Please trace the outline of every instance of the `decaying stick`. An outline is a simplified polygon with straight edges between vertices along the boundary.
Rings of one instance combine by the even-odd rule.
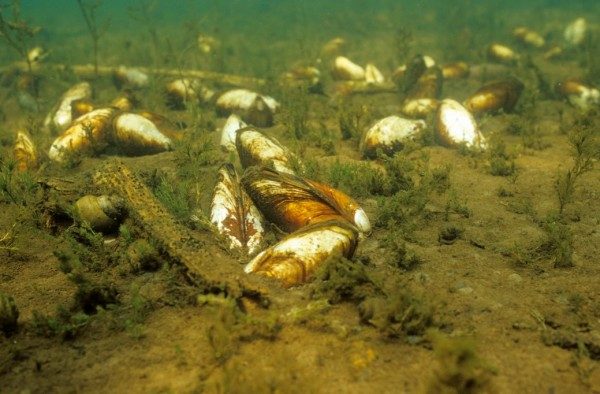
[[[265,80],[258,78],[200,70],[138,67],[131,67],[137,69],[146,74],[165,76],[176,78],[192,78],[211,81],[227,85],[249,87],[257,87],[265,84]],[[36,65],[34,72],[43,69],[49,69],[61,72],[71,72],[80,77],[85,78],[91,78],[95,77],[95,72],[94,65],[90,64],[82,65],[72,65],[43,63],[45,64]],[[0,74],[18,71],[25,72],[28,66],[22,62],[16,62],[9,66],[0,69]],[[105,76],[112,76],[118,69],[118,67],[110,66],[98,66],[98,75]]]
[[[94,185],[106,191],[119,195],[124,198],[128,206],[130,215],[133,219],[158,245],[169,257],[185,266],[193,278],[197,280],[211,291],[221,291],[235,298],[245,296],[267,302],[271,300],[270,296],[283,290],[269,284],[267,279],[256,276],[245,274],[239,264],[219,247],[210,235],[192,231],[176,222],[154,196],[147,186],[141,181],[122,162],[114,161],[103,166],[93,177]]]

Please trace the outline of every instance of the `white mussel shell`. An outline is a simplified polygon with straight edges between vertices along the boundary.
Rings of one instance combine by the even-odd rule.
[[[294,154],[281,144],[275,138],[269,137],[262,133],[251,127],[247,127],[238,130],[236,134],[236,148],[243,168],[245,168],[256,165],[271,167],[280,172],[294,174],[292,167],[292,160],[298,161]]]
[[[246,265],[244,269],[246,273],[255,273],[279,280],[286,288],[306,282],[323,262],[333,255],[341,255],[347,258],[351,258],[355,251],[358,240],[358,234],[352,225],[342,220],[331,220],[306,227],[288,236],[273,246],[260,253]]]
[[[359,65],[356,64],[347,58],[342,56],[338,56],[334,61],[332,72],[333,78],[337,80],[352,80],[356,81],[365,80],[365,69]]]
[[[44,126],[47,128],[52,128],[58,131],[63,131],[70,125],[73,120],[72,115],[72,103],[77,100],[90,99],[92,92],[91,85],[87,82],[83,82],[75,85],[68,89],[62,96],[59,102],[47,116],[44,122]]]
[[[485,139],[481,133],[473,116],[470,112],[457,101],[450,99],[443,100],[438,108],[435,121],[436,136],[441,144],[448,147],[457,147],[463,144],[471,148],[485,149],[486,145]]]
[[[584,41],[586,37],[588,28],[587,27],[587,21],[583,18],[580,17],[575,20],[566,27],[564,33],[564,38],[567,44],[571,46],[577,46],[581,45]]]
[[[226,151],[232,152],[236,150],[236,134],[239,129],[247,127],[247,125],[239,116],[235,114],[231,114],[227,119],[223,127],[221,135],[220,146]]]
[[[129,68],[124,66],[120,66],[115,72],[113,77],[116,84],[119,89],[123,86],[130,86],[128,87],[139,89],[147,87],[149,83],[149,76],[138,68]]]
[[[570,78],[558,83],[556,87],[557,92],[568,100],[570,104],[584,111],[586,111],[600,104],[600,91],[596,88],[587,85],[578,79],[574,78]]]
[[[231,164],[224,164],[219,171],[219,180],[214,190],[211,206],[211,214],[210,218],[211,222],[216,228],[218,232],[229,239],[231,249],[237,248],[245,250],[250,255],[254,254],[258,249],[264,237],[263,217],[255,206],[250,198],[240,185],[238,176],[234,168]]]
[[[389,116],[378,121],[367,131],[363,140],[362,147],[363,156],[370,158],[376,158],[378,148],[384,153],[388,155],[393,155],[393,153],[401,149],[406,141],[412,139],[421,131],[425,129],[426,123],[422,120],[417,120],[407,119],[397,116]]]
[[[161,132],[154,122],[143,116],[138,114],[125,112],[117,115],[113,121],[113,131],[112,138],[114,143],[118,149],[132,155],[138,155],[151,154],[170,150],[172,145],[172,140]]]
[[[48,155],[51,160],[63,162],[69,154],[78,153],[83,153],[90,150],[100,150],[106,147],[108,134],[110,130],[111,120],[116,110],[113,108],[101,108],[83,115],[75,120],[70,127],[63,132],[53,143],[50,148]]]
[[[222,115],[227,115],[234,113],[239,115],[248,123],[260,127],[270,127],[273,123],[273,117],[280,105],[274,98],[267,96],[245,89],[235,89],[226,92],[219,96],[216,103],[218,113]]]
[[[490,45],[488,49],[488,54],[489,58],[498,62],[507,63],[512,63],[518,60],[520,56],[511,48],[505,45],[495,43]]]

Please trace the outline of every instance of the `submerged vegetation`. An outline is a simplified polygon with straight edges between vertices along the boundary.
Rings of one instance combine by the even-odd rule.
[[[564,43],[563,26],[577,15],[536,0],[536,11],[504,5],[490,21],[490,5],[467,0],[427,5],[382,0],[377,2],[182,2],[176,7],[161,1],[145,0],[119,14],[116,3],[97,0],[70,0],[69,24],[58,18],[42,28],[32,27],[41,15],[22,9],[19,0],[0,2],[0,41],[7,50],[0,54],[0,160],[0,379],[9,391],[93,389],[92,383],[105,378],[107,390],[243,392],[328,392],[334,386],[343,391],[466,393],[502,391],[580,391],[598,388],[597,236],[600,145],[597,102],[585,110],[551,86],[575,76],[590,84],[598,81],[598,29],[589,16],[590,30],[580,46],[566,46],[554,59],[545,52]],[[301,277],[290,290],[277,281],[277,270],[247,273],[259,253],[305,233],[301,219],[295,232],[269,221],[253,255],[232,247],[231,237],[215,227],[220,215],[245,238],[254,228],[237,220],[250,212],[243,202],[264,198],[231,193],[234,210],[213,215],[213,197],[221,166],[229,162],[241,178],[244,174],[242,155],[220,144],[222,128],[230,111],[216,105],[222,93],[236,87],[257,91],[250,108],[233,110],[247,123],[267,121],[255,129],[287,149],[284,167],[299,176],[286,178],[299,190],[264,204],[262,216],[275,206],[287,204],[307,223],[323,226],[322,216],[348,232],[336,233],[341,245],[313,256],[316,267],[309,267],[302,255],[327,244],[325,236],[283,252],[274,259],[297,269]],[[526,87],[515,108],[474,112],[473,123],[486,141],[444,141],[436,109],[420,117],[424,122],[391,148],[383,144],[365,154],[366,131],[384,117],[401,114],[411,89],[454,62],[467,62],[470,73],[435,86],[436,99],[454,98],[458,105],[484,84],[503,78],[519,78]],[[99,135],[91,122],[82,125],[82,150],[73,150],[73,140],[64,146],[60,164],[46,154],[59,132],[44,124],[45,113],[55,114],[66,88],[90,80],[94,94],[70,106],[69,116],[112,105],[113,114],[134,113],[156,128],[169,143],[159,150],[129,150],[131,134],[121,140],[112,114]],[[74,205],[83,195],[122,197],[122,211],[117,215],[106,207],[96,207],[115,225],[102,230],[85,221]],[[340,54],[372,73],[374,64],[384,79],[338,81],[330,69]],[[36,167],[22,166],[14,153],[16,131],[26,131],[37,149]],[[536,49],[518,40],[511,30],[521,24],[540,32],[547,45]],[[407,79],[401,66],[416,60],[436,70],[416,77],[406,92],[397,92]],[[514,48],[519,57],[505,63],[492,59],[486,48],[496,40]],[[167,83],[186,80],[179,106],[166,99]],[[29,106],[21,93],[34,76],[36,111],[23,115]],[[124,69],[148,75],[141,85],[116,81]],[[34,45],[44,45],[50,60],[29,58]],[[136,97],[117,111],[115,97]],[[267,95],[280,103],[276,111],[267,105]],[[272,180],[275,193],[287,187]]]

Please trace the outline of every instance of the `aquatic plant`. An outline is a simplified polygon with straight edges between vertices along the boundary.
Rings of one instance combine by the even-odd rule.
[[[32,75],[32,60],[29,55],[30,46],[30,42],[33,38],[40,30],[40,28],[31,26],[21,17],[21,4],[20,0],[12,0],[10,5],[0,4],[0,36],[8,46],[14,50],[27,64],[28,73]],[[10,8],[12,12],[12,19],[7,19],[5,15],[5,9]]]
[[[90,35],[92,39],[93,51],[94,73],[97,78],[98,76],[98,51],[100,39],[109,28],[110,22],[108,19],[104,20],[100,26],[96,18],[97,14],[96,13],[98,9],[102,4],[103,0],[76,0],[84,19]]]
[[[556,190],[559,206],[559,214],[562,214],[567,204],[572,202],[577,182],[580,177],[593,169],[595,161],[600,159],[600,139],[596,133],[595,124],[596,113],[592,112],[582,116],[576,120],[568,136],[568,140],[572,150],[573,164],[571,168],[559,172],[555,181],[555,192]]]

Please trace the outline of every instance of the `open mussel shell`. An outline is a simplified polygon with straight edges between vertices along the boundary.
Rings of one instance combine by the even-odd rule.
[[[333,255],[341,255],[349,259],[353,256],[358,240],[358,233],[354,227],[344,220],[334,219],[306,227],[286,237],[276,244],[260,253],[245,266],[244,270],[248,273],[255,273],[279,280],[286,288],[307,282],[320,265]]]
[[[579,79],[575,78],[568,78],[563,81],[557,83],[555,87],[556,92],[561,96],[567,99],[571,105],[580,109],[586,111],[600,104],[600,91],[596,88],[589,86]]]
[[[485,112],[493,113],[502,110],[509,112],[513,110],[523,90],[524,86],[522,82],[514,78],[510,78],[504,80],[493,82],[485,85],[479,89],[465,101],[465,106],[472,114],[487,113]]]
[[[247,125],[239,116],[235,114],[231,114],[227,119],[223,127],[221,135],[220,145],[223,150],[230,152],[236,151],[236,135],[238,130],[247,127]]]
[[[87,82],[83,82],[75,85],[68,89],[62,96],[60,100],[53,109],[46,117],[44,123],[44,127],[60,131],[65,130],[75,118],[72,117],[72,103],[78,100],[87,100],[91,97],[92,91],[90,84]]]
[[[111,108],[102,108],[90,112],[76,119],[71,126],[60,135],[53,143],[50,148],[48,155],[51,160],[62,162],[71,154],[81,154],[101,150],[107,146],[107,139],[111,126],[111,121],[117,109]]]
[[[135,68],[130,68],[123,66],[119,66],[113,74],[113,81],[116,87],[120,89],[127,87],[135,89],[139,89],[147,87],[149,84],[149,77],[146,73],[139,69]]]
[[[256,252],[264,237],[263,217],[240,184],[238,176],[233,166],[229,163],[222,166],[219,170],[219,180],[215,187],[212,199],[210,220],[219,233],[227,237],[230,242],[230,248],[236,248],[244,250],[251,255]]]
[[[36,169],[38,165],[38,157],[36,147],[26,132],[18,131],[13,149],[13,153],[16,164],[16,171],[23,172]]]
[[[369,233],[371,229],[369,220],[364,210],[350,197],[344,193],[327,185],[297,176],[278,172],[267,168],[251,167],[245,171],[241,181],[243,187],[266,218],[284,231],[293,232],[305,226],[339,217],[343,218],[353,224],[363,233]]]
[[[238,114],[246,123],[259,127],[268,127],[273,125],[274,116],[280,105],[274,98],[267,96],[245,89],[235,89],[226,92],[219,96],[216,102],[217,111],[222,117],[234,113]]]
[[[243,168],[254,166],[262,166],[271,167],[278,171],[293,174],[292,163],[294,161],[298,162],[293,153],[281,144],[275,138],[269,137],[253,128],[254,127],[245,127],[236,131],[236,148]]]
[[[435,130],[438,141],[443,145],[447,147],[456,147],[464,145],[470,148],[485,149],[486,145],[485,139],[481,133],[473,116],[468,110],[455,100],[450,99],[446,99],[441,102],[436,114],[435,123]]]
[[[126,212],[126,208],[124,200],[117,196],[100,195],[102,196],[87,195],[77,200],[74,205],[75,212],[78,219],[90,226],[92,230],[105,233],[109,233],[115,231]]]
[[[364,157],[369,158],[376,158],[378,151],[391,156],[397,151],[402,149],[407,140],[414,139],[414,137],[426,127],[426,123],[421,120],[415,120],[407,119],[397,116],[389,116],[378,121],[367,131],[361,145],[361,149]]]
[[[154,122],[143,116],[138,114],[125,112],[115,116],[113,120],[113,124],[112,143],[120,150],[131,155],[139,155],[152,154],[170,150],[172,145],[171,139],[161,132]]]

